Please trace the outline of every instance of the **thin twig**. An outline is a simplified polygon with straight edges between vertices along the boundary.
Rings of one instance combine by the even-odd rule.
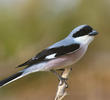
[[[62,100],[67,94],[68,93],[64,90],[67,88],[67,85],[64,81],[61,85],[61,81],[60,80],[58,87],[58,89],[56,95],[55,100]],[[71,70],[71,68],[65,68],[64,72],[62,74],[62,78],[68,79],[69,74]]]

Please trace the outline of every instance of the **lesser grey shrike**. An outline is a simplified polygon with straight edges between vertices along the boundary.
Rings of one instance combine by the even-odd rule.
[[[81,25],[72,30],[72,32],[65,38],[45,49],[39,53],[34,57],[30,59],[24,63],[18,66],[19,67],[27,66],[24,69],[13,75],[1,81],[0,82],[0,87],[7,85],[9,83],[14,81],[31,73],[37,72],[40,71],[51,71],[55,73],[57,73],[56,74],[60,80],[63,80],[59,74],[55,71],[58,69],[64,69],[66,67],[71,65],[75,63],[84,55],[87,50],[89,44],[93,41],[94,37],[94,36],[98,34],[91,26],[87,25]]]

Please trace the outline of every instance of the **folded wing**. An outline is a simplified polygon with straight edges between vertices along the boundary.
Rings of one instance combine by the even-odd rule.
[[[69,53],[77,51],[80,47],[80,44],[76,43],[72,44],[64,46],[63,45],[59,47],[49,48],[45,49],[41,52],[39,53],[34,57],[22,64],[17,67],[27,66],[25,65],[30,66],[31,66],[31,65],[39,63],[43,61],[48,61],[52,59],[54,59],[58,57],[62,56]]]

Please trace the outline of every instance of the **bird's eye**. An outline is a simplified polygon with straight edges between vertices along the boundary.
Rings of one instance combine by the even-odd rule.
[[[73,33],[73,37],[76,37],[74,38],[82,36],[87,35],[91,32],[92,32],[93,29],[89,26],[87,25],[81,29],[74,34]]]

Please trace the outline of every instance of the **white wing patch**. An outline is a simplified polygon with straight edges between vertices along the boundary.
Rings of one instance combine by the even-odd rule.
[[[46,59],[51,59],[55,58],[56,53],[49,55],[44,58]]]

